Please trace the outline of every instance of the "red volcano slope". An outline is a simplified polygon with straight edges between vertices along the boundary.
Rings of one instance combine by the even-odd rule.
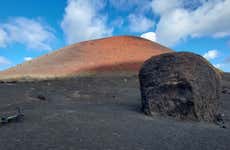
[[[57,77],[81,74],[93,72],[99,73],[104,72],[112,73],[117,72],[130,72],[137,73],[140,67],[144,61],[152,56],[168,52],[172,52],[172,50],[151,41],[137,37],[125,36],[116,36],[118,37],[113,37],[83,42],[68,46],[59,50],[28,62],[26,62],[17,66],[4,71],[0,72],[0,79],[7,78],[12,78],[31,77],[36,78]]]

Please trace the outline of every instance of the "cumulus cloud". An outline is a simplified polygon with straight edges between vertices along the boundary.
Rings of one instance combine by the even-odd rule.
[[[227,57],[220,62],[221,63],[214,64],[215,67],[221,69],[222,69],[228,72],[230,71],[229,69],[230,67],[230,56],[227,56]]]
[[[51,28],[40,21],[38,20],[34,20],[26,18],[20,17],[16,17],[18,18],[11,18],[11,20],[5,23],[0,24],[0,45],[1,47],[5,47],[10,44],[15,43],[24,44],[27,48],[31,49],[44,50],[51,50],[50,42],[55,38]]]
[[[31,57],[24,57],[24,61],[30,61],[34,58]]]
[[[0,28],[0,47],[6,47],[6,43],[7,33],[3,30]]]
[[[65,12],[64,17],[62,21],[61,26],[66,36],[67,40],[69,44],[76,42],[87,40],[95,39],[103,37],[110,36],[112,33],[112,29],[106,26],[106,17],[100,14],[99,11],[104,7],[103,3],[98,2],[100,1],[80,0],[69,0],[66,9],[65,7]]]
[[[216,59],[214,58],[218,57],[219,54],[217,50],[209,50],[208,52],[203,55],[203,57],[207,59],[207,60]]]
[[[149,32],[142,34],[141,37],[147,39],[151,41],[156,42],[157,38],[156,40],[156,33],[154,32]]]
[[[220,69],[223,65],[224,64],[214,64],[214,68],[215,67]]]
[[[129,11],[131,10],[137,12],[144,12],[151,9],[151,0],[108,0],[109,3],[116,9],[120,11]]]
[[[8,59],[2,56],[0,56],[0,66],[6,65],[10,65],[11,63]]]
[[[132,32],[144,32],[148,30],[153,27],[154,27],[154,22],[146,17],[142,15],[137,15],[131,14],[131,16],[130,14],[128,18],[129,20],[129,27]]]
[[[192,38],[197,37],[210,36],[215,38],[219,38],[224,37],[230,35],[230,22],[229,18],[230,14],[230,0],[214,0],[210,1],[200,0],[200,5],[193,8],[192,9],[185,5],[186,4],[185,0],[170,0],[165,0],[157,1],[159,0],[154,0],[152,4],[153,11],[159,14],[160,19],[157,25],[156,32],[159,42],[165,45],[169,46],[173,46],[179,42],[191,37]]]
[[[175,9],[180,7],[182,3],[182,1],[178,0],[153,0],[152,2],[152,6],[154,13],[161,15],[162,15],[167,12],[169,12]]]

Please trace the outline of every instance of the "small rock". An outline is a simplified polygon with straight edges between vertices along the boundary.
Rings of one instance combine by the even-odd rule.
[[[73,93],[73,97],[78,98],[82,97],[81,96],[80,93],[80,91],[76,91]]]
[[[230,94],[230,90],[227,88],[223,88],[222,93],[225,94]]]
[[[42,95],[38,95],[37,98],[44,101],[46,100],[46,97]]]
[[[227,128],[224,121],[223,116],[224,118],[224,114],[218,114],[216,117],[215,123],[222,128]]]

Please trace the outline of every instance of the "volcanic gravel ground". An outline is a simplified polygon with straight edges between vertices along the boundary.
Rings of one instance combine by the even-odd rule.
[[[0,113],[2,116],[16,113],[16,107],[21,107],[25,116],[24,121],[7,124],[0,126],[0,150],[98,150],[151,150],[155,149],[166,150],[176,149],[177,150],[229,150],[230,144],[230,74],[225,74],[222,82],[223,86],[223,93],[221,97],[222,103],[221,111],[225,114],[224,118],[227,128],[225,129],[213,124],[198,122],[180,121],[169,118],[145,116],[140,110],[141,102],[138,80],[136,76],[128,77],[114,77],[110,76],[92,77],[83,77],[59,80],[34,82],[0,83]]]

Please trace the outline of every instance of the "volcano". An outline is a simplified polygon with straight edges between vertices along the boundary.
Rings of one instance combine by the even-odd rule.
[[[115,36],[117,37],[112,37],[95,40],[87,41],[71,45],[43,56],[39,57],[35,59],[16,66],[1,72],[0,73],[0,79],[21,78],[25,77],[40,78],[46,78],[59,77],[71,75],[75,75],[89,73],[118,73],[122,72],[138,74],[137,73],[144,61],[152,56],[157,55],[164,53],[172,52],[172,50],[154,42],[142,38],[130,36]]]
[[[153,42],[141,38],[125,36],[120,36],[84,42],[72,45],[25,63],[1,72],[0,77],[0,150],[36,150],[47,149],[64,150],[73,149],[102,150],[106,149],[117,150],[138,150],[142,149],[147,150],[157,149],[196,150],[228,150],[230,146],[230,103],[229,99],[230,93],[230,73],[222,73],[221,83],[222,89],[220,96],[221,105],[218,111],[224,114],[217,120],[222,120],[222,124],[217,125],[202,121],[173,119],[169,114],[161,115],[156,112],[152,116],[148,116],[143,113],[142,93],[140,93],[141,86],[137,74],[144,61],[155,55],[172,52],[172,50]],[[168,106],[176,108],[171,110],[179,111],[187,113],[185,109],[193,112],[195,107],[192,100],[199,94],[202,98],[207,96],[207,93],[213,92],[213,96],[216,92],[212,90],[216,83],[201,63],[196,66],[194,62],[190,64],[193,57],[186,58],[186,65],[177,59],[169,57],[163,57],[167,59],[159,59],[160,64],[167,67],[154,70],[160,74],[154,74],[152,69],[158,62],[152,62],[150,69],[153,77],[146,76],[146,80],[150,79],[146,86],[149,93],[154,91],[155,94],[149,97],[152,101],[156,100],[157,107],[163,104],[165,109],[171,111]],[[210,82],[205,88],[200,87],[195,89],[196,93],[191,95],[194,91],[192,87],[185,77],[189,76],[196,81],[198,85],[203,85],[203,78]],[[195,67],[199,74],[189,74],[187,70]],[[25,116],[20,119],[11,119],[21,114]],[[167,102],[170,96],[174,101]],[[156,83],[158,88],[154,88],[153,83]],[[17,112],[16,108],[20,108],[21,112]],[[205,107],[198,107],[202,110]],[[164,99],[159,102],[159,98]],[[181,80],[172,80],[176,78]],[[212,103],[206,103],[207,106]],[[166,95],[167,92],[171,94]]]

